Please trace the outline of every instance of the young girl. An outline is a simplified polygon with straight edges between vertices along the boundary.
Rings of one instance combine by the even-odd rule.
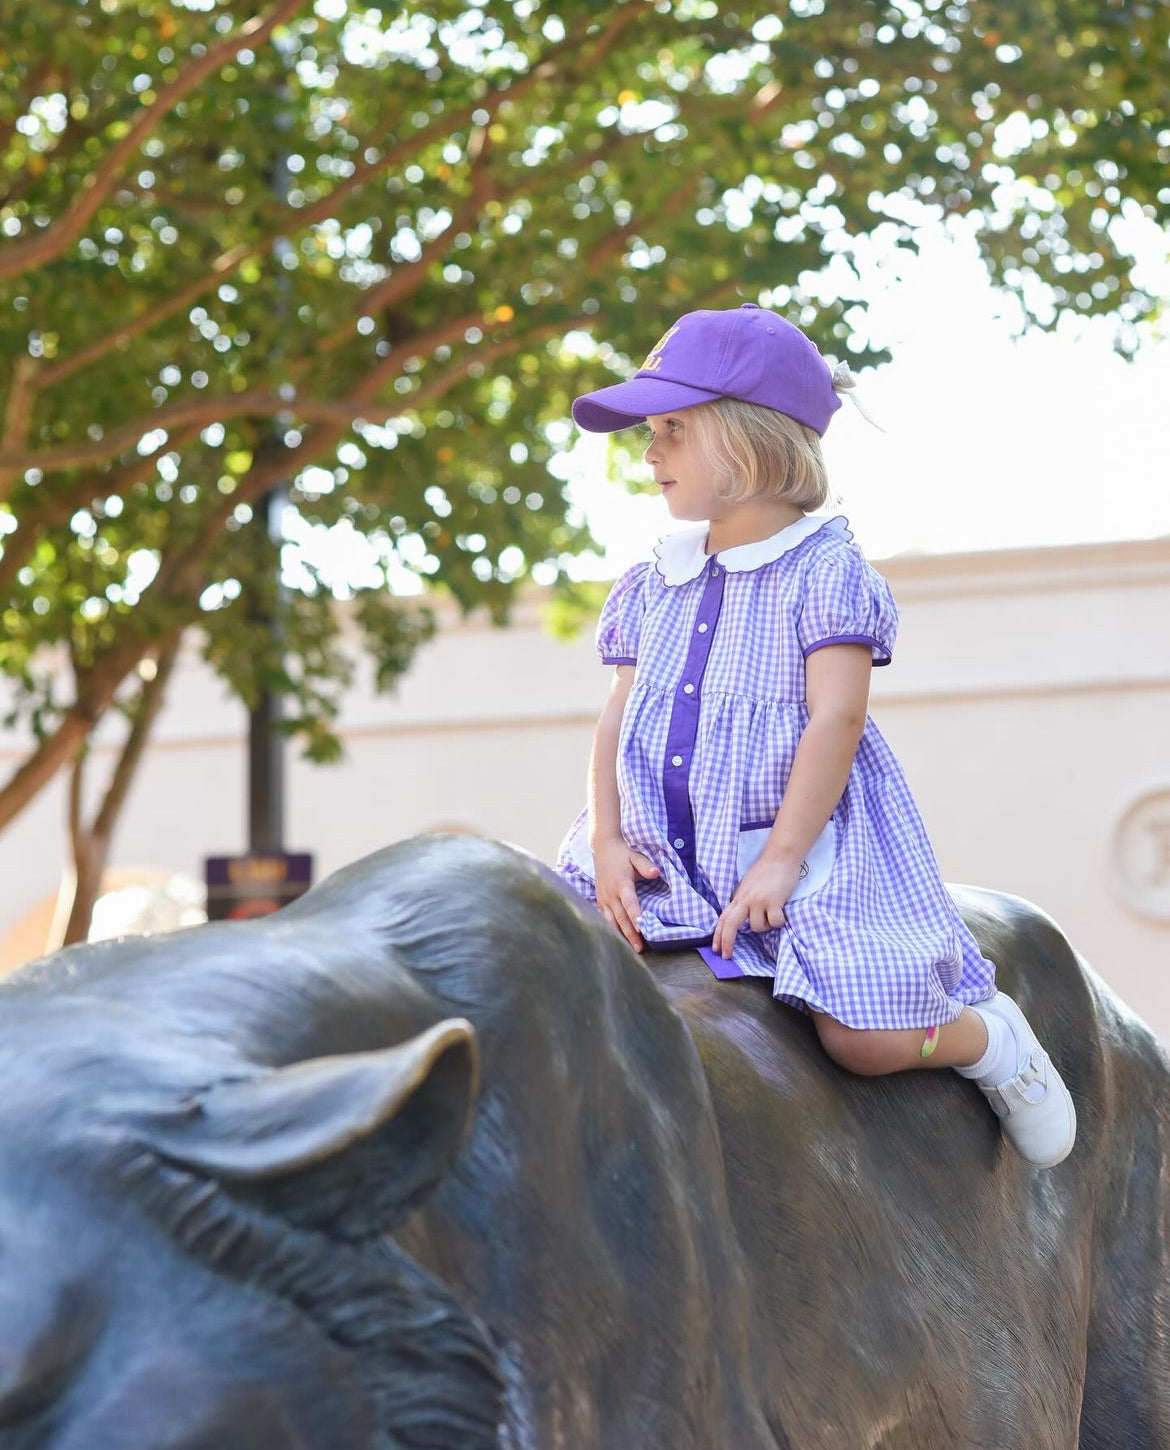
[[[597,643],[603,662],[615,667],[612,690],[595,732],[587,806],[562,844],[556,868],[636,949],[696,946],[716,976],[772,976],[776,997],[810,1011],[825,1050],[841,1065],[863,1075],[949,1065],[982,1088],[1016,1149],[1036,1166],[1055,1166],[1073,1147],[1076,1117],[1068,1091],[1017,1005],[994,986],[994,975],[942,884],[932,850],[901,769],[867,712],[870,667],[889,664],[898,615],[887,584],[866,564],[843,519],[812,515],[829,495],[819,441],[851,380],[846,368],[833,374],[809,339],[780,316],[747,303],[740,309],[685,314],[659,341],[633,379],[576,399],[572,414],[582,428],[603,433],[648,422],[647,460],[673,517],[698,523],[661,541],[652,563],[635,566],[617,581],[601,613]]]

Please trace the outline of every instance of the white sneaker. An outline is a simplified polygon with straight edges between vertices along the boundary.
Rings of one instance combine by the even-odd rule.
[[[1076,1115],[1072,1099],[1059,1073],[1040,1044],[1021,1010],[1011,998],[1000,992],[991,998],[973,1005],[980,1011],[994,1015],[1007,1024],[1015,1039],[1024,1064],[1015,1077],[995,1086],[981,1086],[994,1112],[1001,1118],[1003,1131],[1015,1149],[1029,1162],[1038,1167],[1051,1167],[1061,1162],[1072,1151],[1076,1134]]]

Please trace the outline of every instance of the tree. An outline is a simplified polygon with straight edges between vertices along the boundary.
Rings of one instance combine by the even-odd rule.
[[[157,0],[0,0],[0,236],[3,379],[0,420],[0,587],[5,627],[0,659],[33,744],[0,793],[0,829],[83,750],[94,724],[114,708],[127,711],[130,758],[138,751],[178,636],[197,625],[210,661],[247,702],[264,683],[288,690],[296,702],[289,729],[320,759],[337,749],[330,725],[347,672],[327,581],[302,568],[280,637],[255,624],[249,601],[275,586],[249,520],[276,483],[311,526],[351,528],[372,550],[355,606],[384,684],[403,670],[428,623],[391,596],[387,571],[396,563],[502,618],[514,587],[535,569],[552,582],[588,533],[568,518],[549,461],[565,439],[573,393],[614,379],[685,307],[762,299],[806,325],[828,352],[870,359],[851,328],[855,295],[818,302],[818,275],[840,271],[856,239],[884,227],[912,247],[917,214],[977,216],[987,263],[1041,326],[1069,307],[1135,321],[1153,304],[1134,284],[1113,227],[1128,207],[1166,218],[1166,5],[1162,3],[877,3],[720,6],[700,0],[352,4],[352,0],[174,3]]]

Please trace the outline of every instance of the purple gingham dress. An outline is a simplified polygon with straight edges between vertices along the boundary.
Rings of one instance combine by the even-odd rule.
[[[993,991],[994,967],[984,959],[943,885],[928,837],[900,767],[872,719],[866,725],[842,798],[807,858],[803,876],[786,907],[786,925],[762,933],[740,930],[730,963],[709,950],[716,919],[763,845],[781,803],[796,747],[808,719],[803,659],[826,644],[868,643],[876,666],[889,664],[898,615],[888,585],[866,564],[843,519],[807,516],[766,540],[705,555],[706,525],[684,530],[659,543],[653,564],[638,564],[617,580],[601,613],[596,643],[603,663],[637,665],[622,722],[617,766],[623,837],[660,867],[660,879],[637,882],[640,931],[650,947],[696,946],[717,976],[773,976],[777,998],[823,1012],[855,1028],[919,1028],[946,1022]],[[563,841],[555,867],[581,895],[596,899],[584,810]]]

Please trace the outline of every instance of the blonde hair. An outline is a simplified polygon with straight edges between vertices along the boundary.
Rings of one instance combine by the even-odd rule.
[[[829,485],[819,437],[813,429],[772,408],[726,397],[686,408],[686,419],[692,424],[700,455],[711,471],[716,488],[727,501],[735,503],[762,495],[786,500],[808,513],[829,501]]]

